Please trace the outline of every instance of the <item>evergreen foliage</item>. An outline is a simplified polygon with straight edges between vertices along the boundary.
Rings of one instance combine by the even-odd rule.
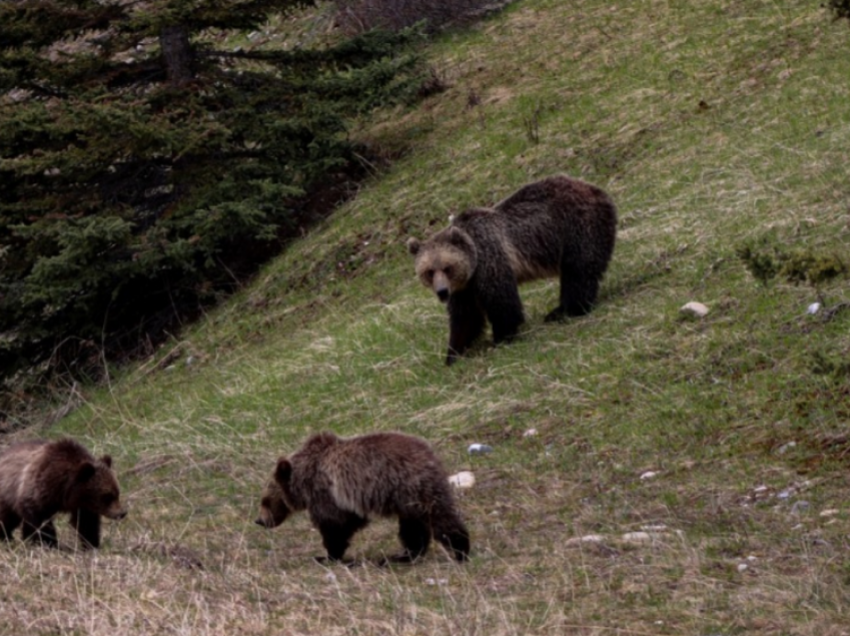
[[[142,340],[162,334],[174,321],[234,285],[234,274],[251,267],[292,229],[297,198],[333,171],[345,170],[354,157],[355,146],[345,133],[347,118],[413,93],[420,74],[417,58],[407,47],[415,35],[370,33],[322,50],[223,50],[215,46],[235,31],[260,29],[271,13],[285,13],[312,2],[301,0],[149,0],[142,3],[113,0],[18,0],[0,4],[0,378],[47,360],[89,373],[104,351],[132,350]]]

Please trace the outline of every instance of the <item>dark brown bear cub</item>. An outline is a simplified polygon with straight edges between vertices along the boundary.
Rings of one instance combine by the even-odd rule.
[[[80,537],[83,548],[100,547],[101,515],[113,519],[122,519],[127,512],[120,502],[119,486],[112,470],[112,461],[108,454],[97,460],[81,445],[70,438],[56,441],[34,440],[14,444],[0,452],[0,539],[11,540],[13,531],[21,524],[23,539],[40,542],[51,547],[59,546],[52,518],[59,513],[71,513],[70,521]]]
[[[432,289],[441,301],[448,303],[450,330],[447,365],[457,360],[483,331],[486,319],[490,321],[495,344],[514,338],[525,319],[517,284],[540,278],[560,276],[560,304],[545,317],[547,321],[585,314],[591,310],[596,300],[600,282],[611,258],[615,244],[617,217],[615,205],[604,191],[590,184],[565,176],[554,176],[527,185],[492,208],[471,209],[454,218],[450,226],[423,242],[411,237],[407,248],[415,257],[416,274],[424,285]]]
[[[470,551],[469,534],[458,514],[444,468],[428,443],[419,438],[392,432],[370,434],[346,439],[329,432],[310,436],[300,450],[279,460],[272,480],[264,492],[258,524],[270,528],[280,525],[292,511],[308,510],[312,523],[320,531],[329,560],[342,560],[353,535],[368,524],[371,516],[398,517],[402,553],[389,559],[396,562],[410,562],[425,554],[433,537],[443,544],[458,561],[466,560]]]

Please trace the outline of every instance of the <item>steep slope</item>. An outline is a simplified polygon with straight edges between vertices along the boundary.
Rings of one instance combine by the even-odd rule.
[[[813,2],[631,2],[526,0],[469,32],[446,34],[428,53],[448,89],[415,109],[364,123],[359,135],[377,145],[406,150],[393,168],[370,179],[357,198],[263,271],[245,292],[176,339],[156,361],[118,373],[106,389],[84,391],[83,406],[44,434],[73,434],[97,451],[112,453],[132,511],[124,523],[105,528],[105,548],[96,558],[18,550],[0,551],[3,628],[15,632],[254,634],[365,634],[842,633],[847,620],[847,525],[850,311],[805,313],[818,299],[830,308],[849,300],[844,277],[822,286],[757,283],[737,254],[749,242],[849,259],[850,214],[846,167],[850,162],[850,32]],[[442,365],[447,327],[443,307],[415,282],[404,240],[431,232],[464,206],[492,203],[531,179],[558,171],[580,176],[610,191],[621,211],[619,240],[598,308],[586,318],[554,325],[541,322],[557,296],[556,280],[523,287],[528,323],[518,343],[503,347],[482,346],[451,369]],[[460,568],[438,553],[411,568],[323,568],[309,558],[322,552],[319,538],[302,515],[270,534],[252,525],[261,488],[278,455],[293,448],[308,432],[326,429],[348,435],[378,429],[418,433],[433,442],[451,470],[471,469],[478,482],[459,499],[473,536],[473,560]],[[396,548],[393,525],[376,522],[350,552],[370,560]],[[683,319],[678,308],[695,299],[711,309],[702,320]],[[473,441],[494,447],[489,455],[467,455]]]

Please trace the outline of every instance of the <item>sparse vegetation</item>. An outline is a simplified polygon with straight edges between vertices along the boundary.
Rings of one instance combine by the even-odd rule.
[[[836,636],[848,632],[850,395],[844,366],[850,354],[850,311],[824,322],[804,314],[813,297],[810,284],[757,284],[736,251],[772,231],[785,248],[845,258],[849,242],[847,168],[850,163],[850,64],[846,25],[830,21],[816,2],[641,1],[635,2],[524,0],[466,32],[445,33],[429,50],[429,61],[445,71],[448,88],[416,107],[362,120],[351,135],[364,143],[410,148],[391,168],[366,181],[353,200],[260,272],[251,286],[178,336],[139,367],[112,369],[105,387],[77,386],[72,402],[81,406],[54,424],[6,437],[75,435],[96,453],[111,453],[131,512],[121,524],[105,524],[103,550],[89,555],[0,546],[0,634],[266,634],[709,635],[754,634]],[[557,294],[557,281],[534,283],[521,291],[529,319],[518,341],[508,347],[482,347],[456,366],[444,368],[445,310],[416,283],[403,241],[445,224],[449,213],[498,200],[532,179],[563,171],[596,183],[611,194],[622,214],[618,244],[594,313],[559,325],[542,323]],[[460,567],[438,551],[413,567],[326,568],[313,561],[319,541],[304,516],[271,533],[253,525],[259,493],[279,454],[296,448],[307,433],[323,429],[349,434],[398,429],[431,441],[450,470],[473,470],[477,483],[458,498],[472,536],[472,559]],[[351,545],[350,556],[372,560],[397,549],[394,524],[376,522]],[[701,320],[678,321],[678,308],[691,299],[704,302],[711,312]],[[537,144],[521,125],[529,104],[540,104]],[[824,294],[840,296],[847,280],[840,276],[823,282]],[[494,447],[488,455],[466,454],[472,441]]]
[[[451,24],[469,23],[508,4],[512,0],[332,0],[335,7],[335,21],[342,30],[351,34],[359,34],[377,28],[381,29],[400,30],[423,22],[430,31],[436,31]]]
[[[828,5],[837,20],[842,18],[850,20],[850,0],[828,0]]]

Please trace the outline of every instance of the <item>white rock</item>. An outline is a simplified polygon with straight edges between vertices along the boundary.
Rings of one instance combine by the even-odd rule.
[[[746,571],[749,567],[748,564],[744,563],[740,563],[737,567],[738,572],[742,572]]]
[[[603,535],[595,534],[591,534],[580,537],[574,537],[566,540],[565,545],[575,545],[583,543],[599,543],[603,542],[605,538]]]
[[[814,315],[818,313],[821,307],[821,305],[818,301],[814,303],[810,304],[807,309],[807,314],[812,315]]]
[[[468,448],[468,453],[473,454],[484,454],[492,452],[493,448],[489,445],[478,443],[472,443]]]
[[[841,510],[837,509],[828,509],[821,511],[819,514],[820,517],[831,517],[839,514]]]
[[[523,433],[523,437],[526,438],[534,437],[538,435],[538,430],[535,428],[530,428]]]
[[[653,478],[657,476],[659,472],[653,471],[646,471],[640,475],[640,480],[648,480]]]
[[[621,538],[624,541],[632,543],[640,543],[652,541],[655,537],[659,536],[658,533],[651,533],[643,531],[633,532],[624,533]]]
[[[449,477],[448,480],[449,484],[457,488],[464,489],[472,488],[475,483],[475,478],[473,473],[469,471],[462,471]]]
[[[448,580],[443,578],[439,579],[435,579],[430,577],[425,579],[425,584],[431,586],[440,585],[444,585],[448,584]]]
[[[783,454],[797,445],[796,441],[791,440],[777,449],[777,454]]]
[[[701,302],[691,301],[682,306],[679,310],[681,314],[687,315],[698,318],[704,318],[709,312],[709,308]]]

